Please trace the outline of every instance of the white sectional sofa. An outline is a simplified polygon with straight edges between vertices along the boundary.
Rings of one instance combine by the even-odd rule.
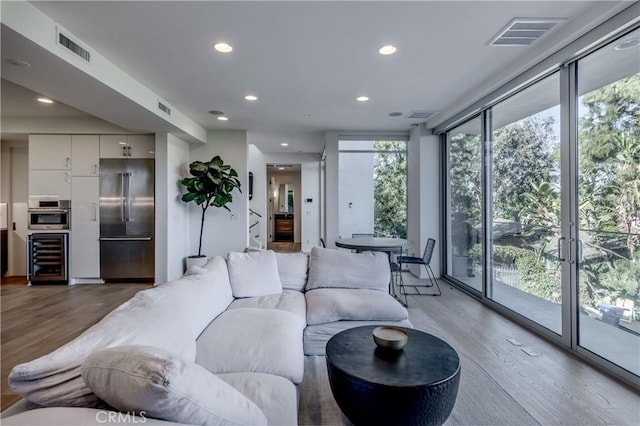
[[[410,327],[406,310],[388,294],[389,266],[384,253],[355,254],[313,247],[311,253],[280,254],[269,251],[230,253],[227,258],[213,257],[204,268],[193,267],[182,278],[138,293],[80,336],[46,356],[14,367],[9,377],[10,387],[25,398],[2,413],[2,425],[101,424],[143,422],[147,424],[244,424],[297,425],[297,386],[303,379],[305,355],[321,355],[329,338],[343,329],[366,324],[395,324]]]

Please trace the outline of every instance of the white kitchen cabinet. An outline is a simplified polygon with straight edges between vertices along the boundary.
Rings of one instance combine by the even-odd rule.
[[[35,135],[29,135],[29,169],[50,170],[70,170],[72,166],[71,149],[71,135],[43,135],[37,134]]]
[[[100,158],[155,158],[155,135],[100,135]]]
[[[71,200],[71,170],[29,170],[29,196],[56,196],[63,200]]]
[[[100,141],[100,137],[97,135],[71,135],[71,142],[72,176],[99,176]]]
[[[72,190],[70,243],[71,278],[100,278],[99,209],[99,177],[81,176],[83,177],[73,177],[72,184]]]

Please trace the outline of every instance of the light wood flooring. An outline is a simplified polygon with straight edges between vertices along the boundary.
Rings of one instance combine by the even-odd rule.
[[[410,316],[416,327],[446,340],[458,351],[462,364],[462,374],[458,401],[447,425],[468,424],[517,425],[532,424],[557,425],[588,425],[593,424],[640,425],[640,395],[609,376],[591,367],[560,348],[537,336],[448,285],[441,282],[442,293],[441,297],[413,296],[409,299]],[[2,319],[2,410],[19,399],[7,389],[7,375],[13,366],[49,352],[75,337],[121,303],[149,285],[111,284],[75,286],[36,286],[2,285]],[[348,424],[332,400],[322,368],[325,359],[321,357],[306,357],[306,375],[300,390],[300,424]],[[506,340],[514,337],[539,355],[533,358]],[[415,279],[405,275],[405,280]]]
[[[138,291],[151,287],[147,284],[117,284],[95,285],[36,285],[32,286],[5,284],[4,280],[0,289],[1,355],[1,411],[17,401],[19,397],[11,392],[7,383],[7,377],[13,366],[36,358],[46,354],[76,337],[122,303],[130,298]]]

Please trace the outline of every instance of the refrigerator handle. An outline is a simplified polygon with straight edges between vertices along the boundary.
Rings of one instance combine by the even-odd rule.
[[[120,191],[120,204],[121,202],[120,211],[120,220],[121,222],[125,222],[125,209],[124,205],[125,201],[124,189],[125,173],[120,173],[120,184],[121,182]]]
[[[131,209],[130,188],[130,180],[132,175],[130,172],[126,173],[125,174],[126,178],[125,183],[126,181],[126,189],[125,193],[126,205],[126,217],[125,221],[130,223],[131,219]]]

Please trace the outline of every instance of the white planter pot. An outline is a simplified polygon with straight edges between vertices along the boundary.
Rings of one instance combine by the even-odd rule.
[[[193,266],[197,266],[202,267],[209,261],[208,256],[204,255],[200,257],[194,256],[190,256],[186,258],[185,259],[185,272],[189,267]]]

